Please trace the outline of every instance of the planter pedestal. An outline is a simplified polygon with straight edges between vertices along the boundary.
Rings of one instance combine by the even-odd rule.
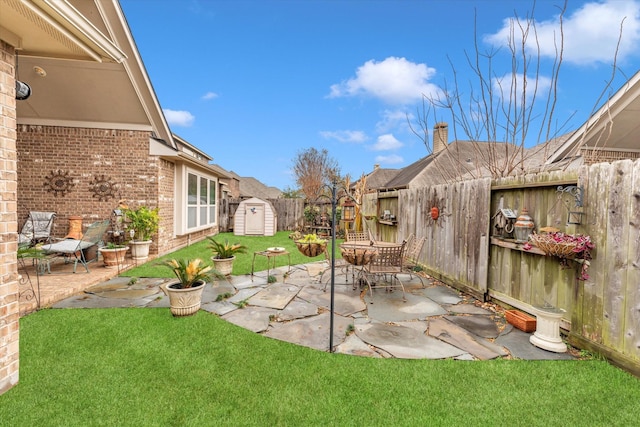
[[[567,347],[560,337],[560,321],[566,310],[551,307],[534,307],[534,313],[537,318],[536,332],[530,338],[530,343],[545,350],[560,353],[567,351]]]

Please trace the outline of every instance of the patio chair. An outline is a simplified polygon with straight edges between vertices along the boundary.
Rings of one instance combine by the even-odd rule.
[[[398,277],[398,274],[403,272],[403,259],[405,248],[405,242],[396,246],[379,246],[377,254],[369,263],[364,266],[364,279],[368,285],[371,297],[371,303],[373,303],[373,288],[384,287],[386,291],[392,291],[394,287],[401,287],[403,295],[403,301],[406,302],[405,291],[404,285]],[[398,283],[394,284],[394,279]]]
[[[51,232],[56,214],[55,212],[45,212],[31,211],[18,236],[18,247],[32,247],[39,243],[51,242]]]
[[[351,269],[352,280],[354,290],[356,287],[355,278],[356,274],[355,267],[347,262],[342,258],[337,258],[336,256],[335,265],[336,269],[340,269],[341,273],[345,274],[345,283],[348,283],[349,270]],[[347,231],[345,235],[345,242],[356,242],[358,241],[369,242],[369,236],[363,232]],[[328,246],[325,252],[325,259],[329,266],[320,274],[320,282],[323,283],[323,278],[325,273],[331,270],[331,259]],[[326,291],[328,280],[324,287],[324,291]]]
[[[74,263],[73,271],[75,274],[78,261],[85,267],[87,273],[89,273],[88,263],[85,257],[85,250],[102,242],[103,236],[111,224],[109,219],[92,223],[85,232],[81,240],[73,239],[67,239],[42,246],[42,251],[46,254],[58,254],[64,257],[66,260],[73,259]]]
[[[403,260],[403,272],[407,274],[411,277],[418,277],[421,282],[423,288],[425,288],[425,283],[422,276],[416,274],[416,267],[420,267],[418,260],[426,239],[425,237],[417,238],[411,233],[406,242],[406,248]]]

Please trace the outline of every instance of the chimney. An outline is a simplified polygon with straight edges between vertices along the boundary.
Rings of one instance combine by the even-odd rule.
[[[448,144],[448,124],[445,122],[440,122],[435,124],[433,132],[433,154],[437,154],[446,148]]]
[[[375,170],[379,169],[380,165],[378,164],[374,164],[374,170]]]

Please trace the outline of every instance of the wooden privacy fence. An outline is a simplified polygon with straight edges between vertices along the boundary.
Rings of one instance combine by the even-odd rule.
[[[578,172],[549,172],[492,181],[484,179],[410,190],[397,190],[397,224],[393,227],[377,224],[374,231],[388,239],[403,239],[411,233],[428,238],[419,258],[427,273],[444,282],[483,298],[488,296],[529,312],[533,306],[547,304],[566,310],[563,325],[569,332],[570,341],[579,347],[597,351],[630,370],[640,374],[640,161],[624,160],[581,167]],[[553,226],[565,232],[590,235],[596,246],[590,266],[588,281],[578,281],[576,267],[562,270],[558,258],[542,255],[538,250],[527,251],[514,242],[495,238],[492,218],[500,206],[520,211],[526,207],[538,227]],[[395,209],[388,196],[384,202],[369,194],[364,202],[367,212],[376,211],[382,202],[388,209]],[[558,191],[558,186],[565,187],[575,185],[583,188],[583,207],[576,207],[574,195]],[[568,224],[569,211],[579,211],[583,215],[573,216],[572,221],[580,219],[580,224]],[[437,220],[431,219],[430,210],[436,206],[441,214]]]

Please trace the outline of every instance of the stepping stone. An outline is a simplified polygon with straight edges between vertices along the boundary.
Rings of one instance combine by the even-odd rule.
[[[248,288],[244,289],[241,289],[232,297],[226,300],[229,302],[234,303],[239,303],[252,297],[259,292],[260,292],[261,288]]]
[[[350,316],[367,308],[365,304],[360,297],[360,291],[353,291],[350,286],[347,291],[342,292],[334,291],[334,312],[342,316]],[[298,297],[312,304],[330,309],[331,291],[324,292],[320,289],[308,286],[306,286],[298,295]]]
[[[278,283],[268,286],[267,288],[262,290],[250,298],[249,305],[278,309],[283,310],[291,300],[297,295],[300,290],[298,287],[290,284]]]
[[[500,336],[496,339],[495,343],[506,347],[514,358],[528,360],[572,360],[575,358],[568,353],[559,353],[547,351],[531,344],[529,340],[532,334],[526,333],[515,328],[509,324]]]
[[[220,316],[224,316],[226,314],[239,309],[237,305],[227,301],[221,301],[217,302],[214,301],[210,302],[201,304],[201,309],[216,314]]]
[[[439,339],[465,351],[471,354],[478,359],[483,360],[488,360],[503,356],[507,356],[508,352],[502,348],[487,340],[473,335],[464,329],[443,318],[435,318],[430,321],[429,326],[429,335]]]
[[[265,331],[269,327],[270,317],[276,315],[277,311],[273,309],[261,307],[247,307],[235,310],[221,317],[225,320],[236,325],[252,331],[258,333]]]
[[[314,277],[319,275],[324,271],[325,271],[327,267],[326,265],[318,264],[307,264],[306,267],[307,272],[309,276]]]
[[[443,286],[432,286],[434,287],[427,288],[421,291],[425,296],[436,302],[440,304],[457,304],[462,301],[457,292],[447,287]]]
[[[219,295],[230,294],[232,296],[236,294],[236,290],[232,284],[228,282],[219,282],[215,285],[210,285],[206,286],[203,292],[202,299],[202,303],[213,302],[217,299]]]
[[[471,315],[467,316],[445,316],[445,318],[451,322],[476,335],[485,338],[496,338],[499,334],[498,328],[495,321],[490,316],[478,315]]]
[[[152,300],[156,298],[155,296],[149,299],[137,299],[115,298],[106,298],[88,294],[71,297],[52,305],[53,308],[118,308],[145,307]]]
[[[131,300],[142,298],[146,298],[163,292],[158,288],[153,288],[151,289],[115,289],[111,291],[91,292],[93,295],[104,298],[128,299]]]
[[[283,310],[278,313],[277,317],[278,321],[292,320],[306,317],[313,316],[318,314],[318,306],[301,300],[294,300],[287,305]]]
[[[343,343],[335,347],[335,353],[347,354],[357,356],[361,356],[378,358],[382,357],[354,334],[350,334],[352,335],[347,336]]]
[[[423,320],[429,317],[443,315],[447,314],[447,311],[431,300],[424,297],[406,293],[406,303],[402,299],[402,292],[398,290],[391,292],[385,292],[384,289],[374,289],[373,304],[369,303],[372,299],[368,291],[365,297],[367,304],[368,315],[370,319],[382,322],[398,322],[414,320]]]
[[[268,331],[263,334],[268,337],[324,351],[328,351],[329,344],[330,322],[330,318],[329,313],[323,313],[319,315],[284,323],[273,323]],[[352,323],[351,319],[334,314],[334,328],[333,341],[334,347],[341,344],[344,340],[346,331],[348,327]]]
[[[378,323],[365,326],[360,326],[356,328],[356,334],[365,342],[373,346],[381,349],[389,353],[396,358],[417,359],[439,359],[450,358],[463,355],[464,351],[434,338],[425,335],[412,328],[401,326]]]
[[[486,315],[490,315],[495,314],[489,310],[473,305],[475,304],[470,304],[460,303],[462,304],[450,305],[445,305],[445,309],[452,313],[459,314],[469,314]]]

